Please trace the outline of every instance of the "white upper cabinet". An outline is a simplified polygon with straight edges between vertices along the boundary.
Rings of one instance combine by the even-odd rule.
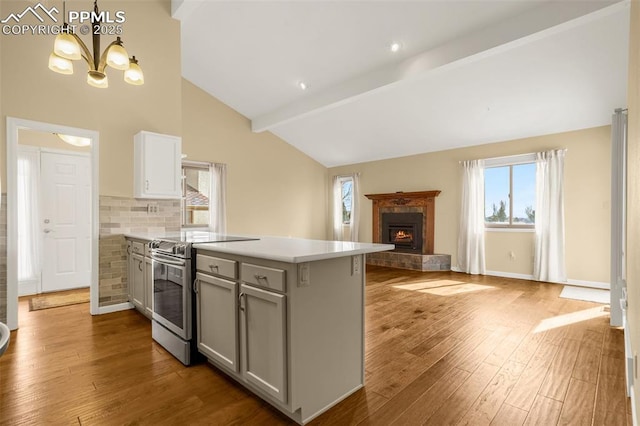
[[[142,131],[134,136],[134,198],[180,199],[182,195],[181,180],[181,137],[160,134]]]

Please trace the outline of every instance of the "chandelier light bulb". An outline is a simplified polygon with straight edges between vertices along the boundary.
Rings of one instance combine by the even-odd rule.
[[[48,68],[53,71],[60,74],[69,75],[73,74],[73,65],[71,61],[65,58],[59,56],[52,52],[49,57]]]
[[[144,85],[144,76],[142,71],[134,55],[129,61],[129,67],[124,73],[124,80],[128,83],[134,85]]]
[[[54,53],[60,57],[70,60],[77,60],[81,59],[81,51],[80,46],[75,38],[71,34],[63,32],[57,35],[54,44]]]
[[[107,54],[107,65],[115,69],[122,70],[128,70],[130,62],[128,54],[122,45],[120,37],[118,37],[115,44],[111,45]]]
[[[92,86],[98,88],[108,88],[108,79],[106,74],[95,71],[89,71],[87,77],[87,83]]]

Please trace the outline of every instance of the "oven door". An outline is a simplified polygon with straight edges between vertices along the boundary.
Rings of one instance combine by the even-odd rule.
[[[191,283],[189,259],[178,258],[153,252],[151,255],[152,261],[153,301],[153,319],[178,336],[185,340],[191,340]]]

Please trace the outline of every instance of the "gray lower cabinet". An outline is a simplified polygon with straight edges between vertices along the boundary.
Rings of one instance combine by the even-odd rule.
[[[197,344],[198,350],[210,359],[215,361],[235,372],[239,372],[238,308],[238,283],[224,279],[198,273],[196,277],[197,323]]]
[[[143,311],[145,302],[145,259],[143,255],[133,253],[131,256],[130,268],[131,266],[131,301],[137,309]]]
[[[283,403],[287,403],[286,359],[285,355],[286,347],[285,299],[284,295],[241,284],[240,304],[242,331],[243,374],[247,381]]]
[[[152,262],[149,256],[148,247],[146,242],[139,240],[135,240],[127,239],[127,246],[128,262],[127,260],[128,271],[127,275],[128,279],[128,299],[133,304],[136,309],[149,318],[152,317],[153,287],[152,278]]]
[[[364,265],[363,254],[354,261],[351,256],[297,264],[206,250],[197,249],[196,263],[197,321],[197,346],[210,362],[247,388],[297,422],[303,425],[364,385],[364,273],[352,271],[354,262]]]

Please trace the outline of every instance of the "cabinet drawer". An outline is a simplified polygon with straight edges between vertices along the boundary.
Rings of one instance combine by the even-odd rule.
[[[132,253],[136,253],[144,256],[145,254],[145,247],[144,249],[145,244],[141,242],[133,241],[132,244]]]
[[[284,270],[260,266],[246,263],[242,263],[241,268],[241,280],[249,284],[270,289],[278,290],[285,293],[286,289],[285,279],[286,281],[286,275]]]
[[[196,269],[202,272],[220,275],[228,278],[237,279],[237,262],[235,261],[209,256],[198,254],[196,260]]]

